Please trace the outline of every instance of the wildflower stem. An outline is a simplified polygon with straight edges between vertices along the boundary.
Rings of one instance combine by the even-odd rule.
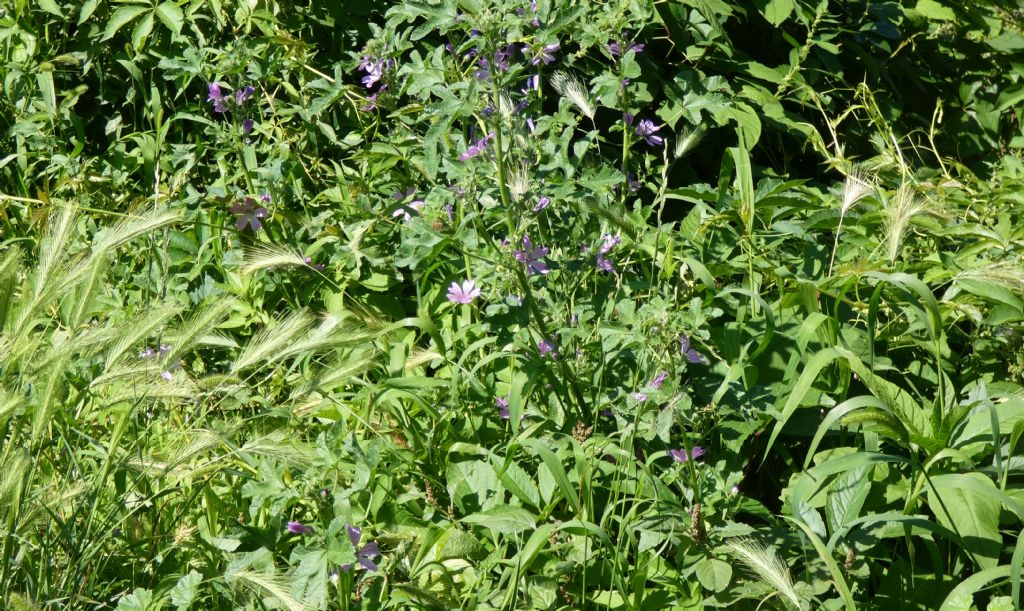
[[[506,170],[504,160],[500,93],[495,75],[491,79],[491,85],[494,107],[499,110],[493,114],[497,117],[494,125],[495,141],[495,149],[497,164],[498,182],[500,195],[505,212],[508,232],[510,239],[515,233],[515,225],[513,221],[511,204],[506,181]]]
[[[828,276],[831,277],[832,276],[834,261],[842,226],[845,214],[841,214],[839,222],[836,231],[835,235],[833,248],[830,259],[830,263],[828,271]]]

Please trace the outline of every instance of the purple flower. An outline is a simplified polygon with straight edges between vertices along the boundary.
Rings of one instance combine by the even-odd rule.
[[[645,139],[648,145],[653,146],[659,146],[664,142],[664,138],[655,134],[661,128],[648,119],[643,119],[636,125],[635,130],[638,135]]]
[[[528,98],[524,98],[519,101],[514,108],[513,114],[517,114],[521,112],[529,103]]]
[[[311,257],[304,257],[304,261],[306,265],[317,271],[321,271],[325,268],[325,264],[313,264]]]
[[[146,359],[152,358],[156,354],[152,347],[148,346],[141,351],[140,350],[139,357]]]
[[[598,254],[595,263],[595,267],[600,270],[611,273],[615,273],[615,267],[613,262],[602,254]]]
[[[207,101],[212,102],[213,106],[215,112],[220,113],[226,112],[227,109],[226,104],[227,99],[222,92],[221,88],[217,82],[211,82],[208,86],[208,96]]]
[[[502,71],[507,71],[510,66],[510,60],[513,58],[516,48],[514,44],[510,44],[497,50],[494,56],[494,67]]]
[[[549,249],[545,247],[540,247],[534,248],[529,237],[524,235],[522,239],[523,250],[513,250],[513,256],[517,260],[525,265],[529,274],[539,273],[542,274],[547,274],[549,270],[541,258],[549,254]]]
[[[546,196],[541,196],[538,200],[537,204],[533,208],[533,212],[537,213],[546,208],[550,203],[550,199]]]
[[[687,360],[690,364],[700,364],[705,365],[709,364],[707,358],[692,348],[690,339],[686,335],[682,335],[680,341],[681,353]]]
[[[478,60],[478,64],[479,68],[475,71],[474,76],[478,81],[486,81],[490,79],[490,65],[488,61],[485,57],[480,57]]]
[[[501,418],[506,420],[510,418],[509,405],[508,401],[501,397],[496,397],[495,402],[500,412]]]
[[[161,378],[168,382],[172,381],[173,380],[173,376],[170,371],[164,371],[160,374]]]
[[[157,350],[159,357],[165,357],[171,351],[172,347],[170,344],[161,343]]]
[[[494,133],[492,132],[473,144],[464,152],[459,157],[459,161],[466,161],[481,154],[490,145],[490,140],[494,137]]]
[[[236,106],[240,106],[246,102],[253,94],[255,90],[253,86],[249,85],[242,89],[235,90],[235,102]]]
[[[607,44],[607,48],[612,56],[617,57],[624,54],[622,48],[619,43],[615,42]],[[640,43],[631,43],[625,48],[625,53],[629,53],[631,51],[638,53],[642,52],[644,48],[644,44]]]
[[[450,223],[453,223],[455,219],[454,209],[451,204],[445,204],[444,208]]]
[[[626,113],[623,113],[623,119],[627,126],[632,126],[634,121],[634,115],[628,112],[624,112]]]
[[[542,60],[544,64],[549,64],[555,60],[554,52],[558,51],[561,44],[555,43],[543,47],[536,57],[533,58],[530,63],[533,65],[538,65]]]
[[[539,89],[539,75],[532,75],[526,79],[525,87],[521,91],[525,96],[531,91],[535,91]]]
[[[706,452],[705,448],[695,445],[688,455],[686,449],[670,450],[668,452],[676,462],[684,463],[692,459],[696,459],[704,455]]]
[[[426,203],[422,200],[415,200],[395,210],[392,214],[392,218],[396,218],[401,216],[403,221],[409,221],[412,217],[408,209],[410,209],[418,213]]]
[[[286,530],[292,533],[297,534],[309,534],[313,532],[312,527],[304,525],[299,522],[295,521],[289,521],[286,526]]]
[[[380,555],[378,546],[376,542],[370,542],[361,548],[357,548],[356,553],[356,560],[362,567],[368,571],[378,571],[378,566],[372,559]],[[346,525],[346,531],[351,542],[354,547],[358,546],[361,539],[361,529],[350,525]],[[346,564],[340,566],[341,572],[347,572],[353,568],[353,564]]]
[[[358,69],[367,74],[361,80],[362,84],[368,89],[372,88],[382,79],[384,70],[394,65],[394,60],[387,60],[379,59],[368,56],[364,56],[361,60]]]
[[[526,120],[526,124],[530,132],[533,133],[535,130],[535,125],[533,120],[530,116]]]
[[[476,297],[480,296],[481,292],[472,279],[467,279],[460,285],[454,281],[450,286],[447,295],[449,302],[469,305]]]
[[[246,196],[231,206],[230,210],[238,216],[236,226],[239,231],[246,229],[247,224],[252,231],[259,231],[262,226],[260,219],[266,218],[268,214],[267,208],[258,205],[253,198]]]
[[[641,392],[636,392],[631,395],[633,399],[639,402],[645,402],[648,398],[648,394]]]
[[[602,237],[602,243],[599,248],[599,252],[602,254],[606,254],[612,250],[617,245],[621,242],[621,238],[616,234],[604,234]]]
[[[251,118],[246,118],[242,124],[242,135],[248,135],[252,132],[254,125],[254,120]]]
[[[734,496],[738,495],[740,492],[738,485],[733,485],[731,488],[731,494]]]
[[[638,180],[635,177],[631,172],[627,172],[627,187],[630,192],[636,192],[640,190],[642,183]]]
[[[656,376],[648,385],[655,389],[660,389],[664,382],[667,378],[668,374],[666,371],[660,371]]]
[[[392,214],[393,218],[402,217],[403,222],[413,218],[408,209],[418,213],[422,209],[425,204],[424,200],[416,199],[395,210]],[[416,192],[415,187],[409,187],[404,193],[398,189],[392,196],[395,200],[400,202],[406,199],[413,198]]]
[[[543,339],[538,345],[538,350],[541,357],[549,356],[549,354],[554,358],[558,357],[557,347],[554,342],[549,339]]]

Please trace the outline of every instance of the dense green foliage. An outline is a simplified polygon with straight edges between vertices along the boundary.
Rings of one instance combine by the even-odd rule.
[[[14,609],[885,609],[1018,609],[1024,556],[1024,264],[1024,5],[1018,1],[640,0],[449,0],[283,3],[266,0],[1,0],[0,31],[0,607]]]

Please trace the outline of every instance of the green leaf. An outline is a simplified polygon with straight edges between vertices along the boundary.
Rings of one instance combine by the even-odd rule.
[[[299,559],[299,562],[291,581],[291,590],[296,599],[303,601],[318,609],[325,607],[327,592],[327,583],[329,568],[327,558],[327,552],[323,550],[316,550],[305,553],[296,552],[291,560]]]
[[[989,487],[996,491],[995,484],[981,473],[965,473],[963,474],[944,474],[931,477],[928,493],[928,502],[939,523],[960,535],[964,540],[966,550],[971,553],[981,569],[989,569],[997,565],[1002,546],[1002,539],[999,529],[1000,503],[989,496],[975,493],[968,484]]]
[[[535,515],[520,507],[505,505],[498,505],[486,511],[466,516],[462,521],[480,525],[496,533],[512,535],[535,528],[537,519]]]
[[[59,6],[54,0],[37,0],[37,5],[45,11],[59,17],[63,18],[64,16]]]
[[[174,2],[167,0],[156,7],[155,11],[156,15],[165,26],[176,34],[180,34],[184,23],[184,15],[182,11]]]
[[[972,575],[958,584],[949,594],[940,606],[939,611],[970,611],[975,608],[974,603],[974,594],[980,590],[989,583],[997,580],[1006,578],[1011,573],[1011,567],[1003,565],[984,570]]]
[[[198,587],[202,580],[202,576],[199,572],[192,570],[186,575],[180,578],[174,587],[170,590],[170,598],[171,604],[175,605],[179,611],[190,607],[198,593]]]
[[[956,19],[956,15],[953,10],[941,4],[935,0],[919,0],[914,10],[920,13],[927,18],[935,20],[951,21]]]
[[[763,15],[772,25],[777,26],[786,20],[792,13],[795,7],[795,0],[770,0],[766,6],[762,10]]]
[[[116,608],[118,611],[150,611],[153,607],[153,601],[154,599],[152,591],[143,588],[139,588],[134,590],[120,599]]]
[[[115,11],[105,29],[101,42],[111,39],[119,30],[140,15],[150,9],[144,6],[122,6]]]
[[[702,585],[707,589],[713,592],[722,592],[728,585],[732,576],[732,569],[731,565],[723,561],[711,558],[705,558],[698,562],[695,568],[695,574]]]
[[[148,12],[136,25],[132,34],[132,46],[137,52],[142,50],[149,35],[152,31],[154,24],[154,17],[152,12]]]

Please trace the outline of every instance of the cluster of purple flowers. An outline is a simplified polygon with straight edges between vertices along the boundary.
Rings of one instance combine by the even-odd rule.
[[[248,85],[235,90],[234,94],[225,93],[219,83],[215,81],[208,84],[208,94],[207,101],[212,103],[214,112],[217,113],[226,113],[230,104],[239,109],[243,107],[248,100],[253,96],[256,88],[252,85]],[[242,122],[242,133],[247,136],[252,132],[255,122],[252,118],[247,117]]]
[[[225,94],[218,82],[212,82],[208,84],[208,94],[207,101],[212,102],[214,111],[218,113],[223,113],[227,111],[229,103],[233,102],[235,107],[241,107],[253,94],[255,90],[254,86],[250,85],[240,88],[235,91],[233,96],[229,94]]]
[[[374,558],[381,556],[377,542],[371,542],[359,548],[359,544],[361,540],[361,529],[350,525],[346,525],[346,532],[352,545],[356,548],[356,561],[367,571],[379,571],[378,565],[374,562]],[[284,528],[292,534],[306,535],[313,533],[313,528],[296,521],[289,521]],[[345,564],[340,566],[340,571],[345,572],[353,569],[354,564]]]
[[[668,371],[661,370],[648,384],[649,387],[659,391],[668,375]],[[647,401],[648,395],[641,391],[633,393],[632,397],[639,402]]]
[[[605,256],[617,245],[621,242],[621,238],[616,234],[605,234],[602,238],[602,242],[598,249],[595,265],[597,269],[611,273],[616,272],[615,267],[613,262]]]
[[[382,81],[385,72],[395,66],[395,61],[392,59],[385,59],[364,55],[361,59],[357,69],[365,73],[361,80],[364,87],[370,91],[367,97],[367,104],[363,106],[361,110],[366,111],[373,110],[376,106],[376,102],[380,94],[387,90],[387,84]]]

